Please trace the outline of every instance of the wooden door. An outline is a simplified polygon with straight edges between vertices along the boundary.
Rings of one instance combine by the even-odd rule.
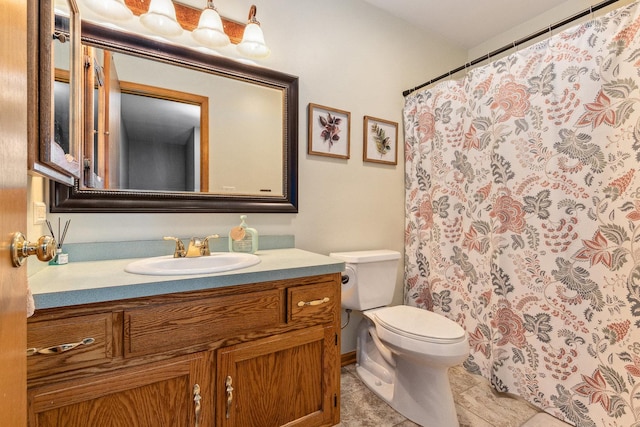
[[[138,367],[121,370],[110,374],[103,374],[81,379],[65,381],[29,389],[29,426],[34,427],[172,427],[211,427],[213,423],[213,401],[211,381],[213,374],[213,353],[204,352]]]
[[[0,275],[0,416],[3,425],[15,427],[26,426],[26,267],[16,268],[12,266],[9,250],[11,235],[18,231],[26,232],[27,141],[27,3],[23,0],[0,0]]]
[[[334,326],[315,326],[309,328],[220,349],[218,355],[216,382],[216,425],[233,427],[320,426],[333,425],[333,416],[338,406],[338,386],[334,373],[339,368],[335,366],[337,347]]]

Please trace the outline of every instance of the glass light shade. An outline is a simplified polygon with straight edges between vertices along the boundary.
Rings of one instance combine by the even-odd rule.
[[[164,36],[177,36],[181,34],[183,30],[176,18],[175,8],[171,0],[151,0],[148,12],[140,16],[141,23],[148,29],[157,34]]]
[[[92,11],[107,19],[119,21],[127,20],[132,18],[133,14],[129,8],[125,5],[124,0],[85,0],[83,3]]]
[[[192,31],[192,37],[199,43],[204,46],[211,48],[220,48],[230,44],[230,39],[224,31],[222,21],[216,9],[208,6],[202,13],[199,20],[198,27]]]
[[[250,22],[245,28],[242,41],[237,46],[237,50],[244,56],[251,58],[265,58],[270,54],[270,50],[266,44],[265,44],[263,32],[259,24]]]

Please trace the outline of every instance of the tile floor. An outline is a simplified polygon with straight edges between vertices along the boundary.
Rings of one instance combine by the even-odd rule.
[[[465,369],[460,366],[450,369],[450,380],[454,396],[460,427],[569,427],[571,426],[543,412],[523,400],[509,395],[496,393],[491,388],[488,381],[482,377],[468,373]],[[414,427],[418,425],[408,420],[391,408],[360,382],[355,371],[355,364],[342,367],[341,382],[341,420],[340,427]],[[438,426],[423,426],[427,427],[440,427]]]

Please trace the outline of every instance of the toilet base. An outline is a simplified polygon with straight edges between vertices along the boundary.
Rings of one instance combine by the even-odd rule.
[[[416,374],[416,367],[404,366],[404,362],[398,359],[397,375],[392,383],[384,382],[363,366],[357,365],[356,372],[363,383],[380,398],[391,406],[396,411],[415,423],[428,427],[459,427],[458,419],[446,369],[439,369],[435,372],[426,370],[421,366],[420,374]]]
[[[380,398],[386,402],[390,402],[393,396],[394,387],[394,383],[387,383],[381,380],[365,368],[359,365],[356,365],[356,372],[358,376],[364,384]]]
[[[429,368],[424,365],[417,365],[404,358],[397,358],[396,379],[394,383],[394,389],[393,396],[389,404],[395,409],[409,419],[423,426],[454,427],[459,427],[455,405],[448,377],[448,368]]]

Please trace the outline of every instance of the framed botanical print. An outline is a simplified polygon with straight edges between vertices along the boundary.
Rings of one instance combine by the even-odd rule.
[[[308,107],[308,154],[348,159],[350,155],[350,112],[310,103]]]
[[[398,123],[368,116],[365,116],[363,133],[364,137],[363,154],[363,161],[386,164],[397,165],[398,145]]]

